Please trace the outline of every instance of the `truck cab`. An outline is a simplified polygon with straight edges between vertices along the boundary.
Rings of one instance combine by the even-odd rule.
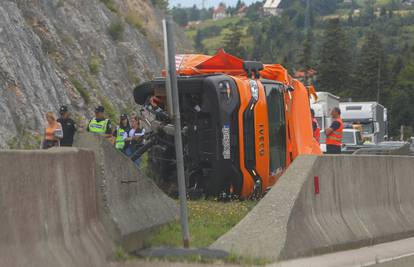
[[[384,106],[376,102],[345,102],[341,103],[340,102],[341,116],[344,122],[345,126],[352,127],[352,125],[360,127],[362,130],[361,132],[363,140],[367,143],[377,144],[381,142],[385,139],[387,133],[386,112]]]
[[[188,192],[198,191],[207,196],[214,196],[231,194],[243,199],[261,195],[274,185],[283,172],[299,154],[321,154],[319,147],[313,136],[308,91],[304,85],[290,76],[285,68],[277,64],[265,64],[243,60],[228,54],[221,50],[215,56],[201,55],[181,55],[177,61],[177,80],[183,141],[184,165]],[[173,128],[169,105],[166,97],[168,89],[165,76],[141,84],[134,89],[135,102],[140,106],[143,114],[150,114],[144,119],[152,126],[144,147],[132,155],[133,160],[148,151],[149,164],[157,179],[163,183],[175,185],[176,173]]]

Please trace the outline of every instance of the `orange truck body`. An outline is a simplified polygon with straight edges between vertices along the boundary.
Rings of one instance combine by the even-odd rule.
[[[222,50],[213,56],[194,54],[176,56],[177,74],[181,77],[195,77],[222,74],[230,77],[236,84],[240,100],[238,114],[238,146],[240,147],[238,156],[240,172],[242,176],[242,182],[237,186],[230,183],[231,187],[239,187],[235,190],[241,198],[248,198],[255,194],[258,179],[261,193],[265,192],[274,185],[283,172],[297,156],[307,154],[322,154],[319,145],[313,137],[308,89],[299,81],[292,78],[284,67],[278,64],[264,65],[258,77],[246,72],[243,60],[228,54]],[[282,99],[284,123],[279,125],[277,121],[269,121],[269,117],[274,117],[270,109],[269,96],[274,88],[279,88]],[[246,110],[252,110],[254,125],[246,125]],[[252,104],[252,83],[257,85],[258,93],[256,101]],[[254,152],[248,153],[245,146],[254,139]],[[282,166],[272,163],[272,160],[280,155],[280,148],[283,152],[283,159],[278,159]],[[281,125],[284,132],[275,136],[275,128]],[[249,127],[254,128],[254,133],[246,131]],[[274,145],[283,143],[285,147],[279,148]]]

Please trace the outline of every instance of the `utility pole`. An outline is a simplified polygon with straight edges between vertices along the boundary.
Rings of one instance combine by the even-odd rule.
[[[380,89],[381,73],[381,60],[379,57],[378,61],[378,65],[377,82],[377,103],[379,103],[380,99]]]
[[[311,5],[310,0],[306,0],[306,4],[305,17],[305,26],[304,24],[305,30],[305,35],[307,36],[309,33],[311,25]]]
[[[190,247],[190,237],[188,223],[187,201],[186,192],[185,175],[184,168],[183,151],[181,129],[181,123],[179,103],[179,98],[177,80],[175,56],[175,45],[173,33],[173,27],[172,16],[168,14],[167,18],[163,20],[164,28],[164,43],[166,46],[166,53],[167,81],[169,82],[169,86],[167,86],[167,97],[172,98],[166,103],[172,103],[173,122],[174,122],[176,160],[177,170],[177,174],[179,194],[180,210],[180,217],[184,249]]]
[[[311,55],[305,55],[305,53],[310,53],[312,49],[311,30],[311,5],[310,0],[306,0],[305,21],[304,30],[306,41],[305,40],[305,45],[303,49],[304,56],[304,60],[311,57]],[[308,73],[310,68],[309,64],[310,60],[307,60],[307,62],[304,62],[304,70],[305,74],[304,81],[305,86],[307,86],[311,84],[312,83],[308,81]],[[308,52],[306,48],[310,48]]]

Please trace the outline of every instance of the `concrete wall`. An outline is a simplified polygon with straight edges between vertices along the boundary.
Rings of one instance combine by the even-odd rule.
[[[106,261],[113,251],[113,244],[105,233],[103,226],[98,219],[98,212],[95,189],[95,169],[93,152],[76,149],[63,149],[65,150],[33,151],[0,151],[0,266],[9,267],[25,267],[29,266],[40,267],[75,267],[107,266]]]
[[[214,243],[213,247],[230,251],[246,256],[282,260],[364,246],[414,236],[414,158],[399,156],[302,156],[295,160],[276,185],[248,215],[237,226]],[[319,176],[319,195],[314,192],[314,176]]]
[[[76,136],[75,146],[91,149],[95,152],[96,158],[97,180],[97,189],[99,201],[99,216],[112,239],[129,251],[137,250],[142,247],[146,235],[153,229],[174,220],[178,219],[178,207],[176,202],[164,194],[156,185],[153,181],[138,170],[131,160],[121,153],[114,149],[113,145],[103,138],[99,136],[88,133],[81,133]]]

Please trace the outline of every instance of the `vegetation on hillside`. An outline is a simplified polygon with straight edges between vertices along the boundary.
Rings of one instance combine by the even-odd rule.
[[[264,16],[261,2],[250,5],[242,16],[230,16],[221,20],[207,19],[195,25],[187,22],[187,34],[193,41],[198,52],[212,54],[220,48],[224,47],[226,51],[241,57],[252,60],[259,60],[266,63],[281,63],[293,73],[299,70],[313,69],[318,72],[313,81],[318,91],[328,91],[345,98],[351,98],[356,101],[378,101],[388,107],[391,135],[398,136],[401,124],[413,128],[414,124],[414,104],[414,6],[404,5],[400,0],[355,0],[351,1],[331,0],[283,0],[281,4],[283,11],[279,16]],[[184,10],[196,14],[195,8]],[[172,14],[178,13],[176,8]],[[231,14],[230,8],[227,13]]]

